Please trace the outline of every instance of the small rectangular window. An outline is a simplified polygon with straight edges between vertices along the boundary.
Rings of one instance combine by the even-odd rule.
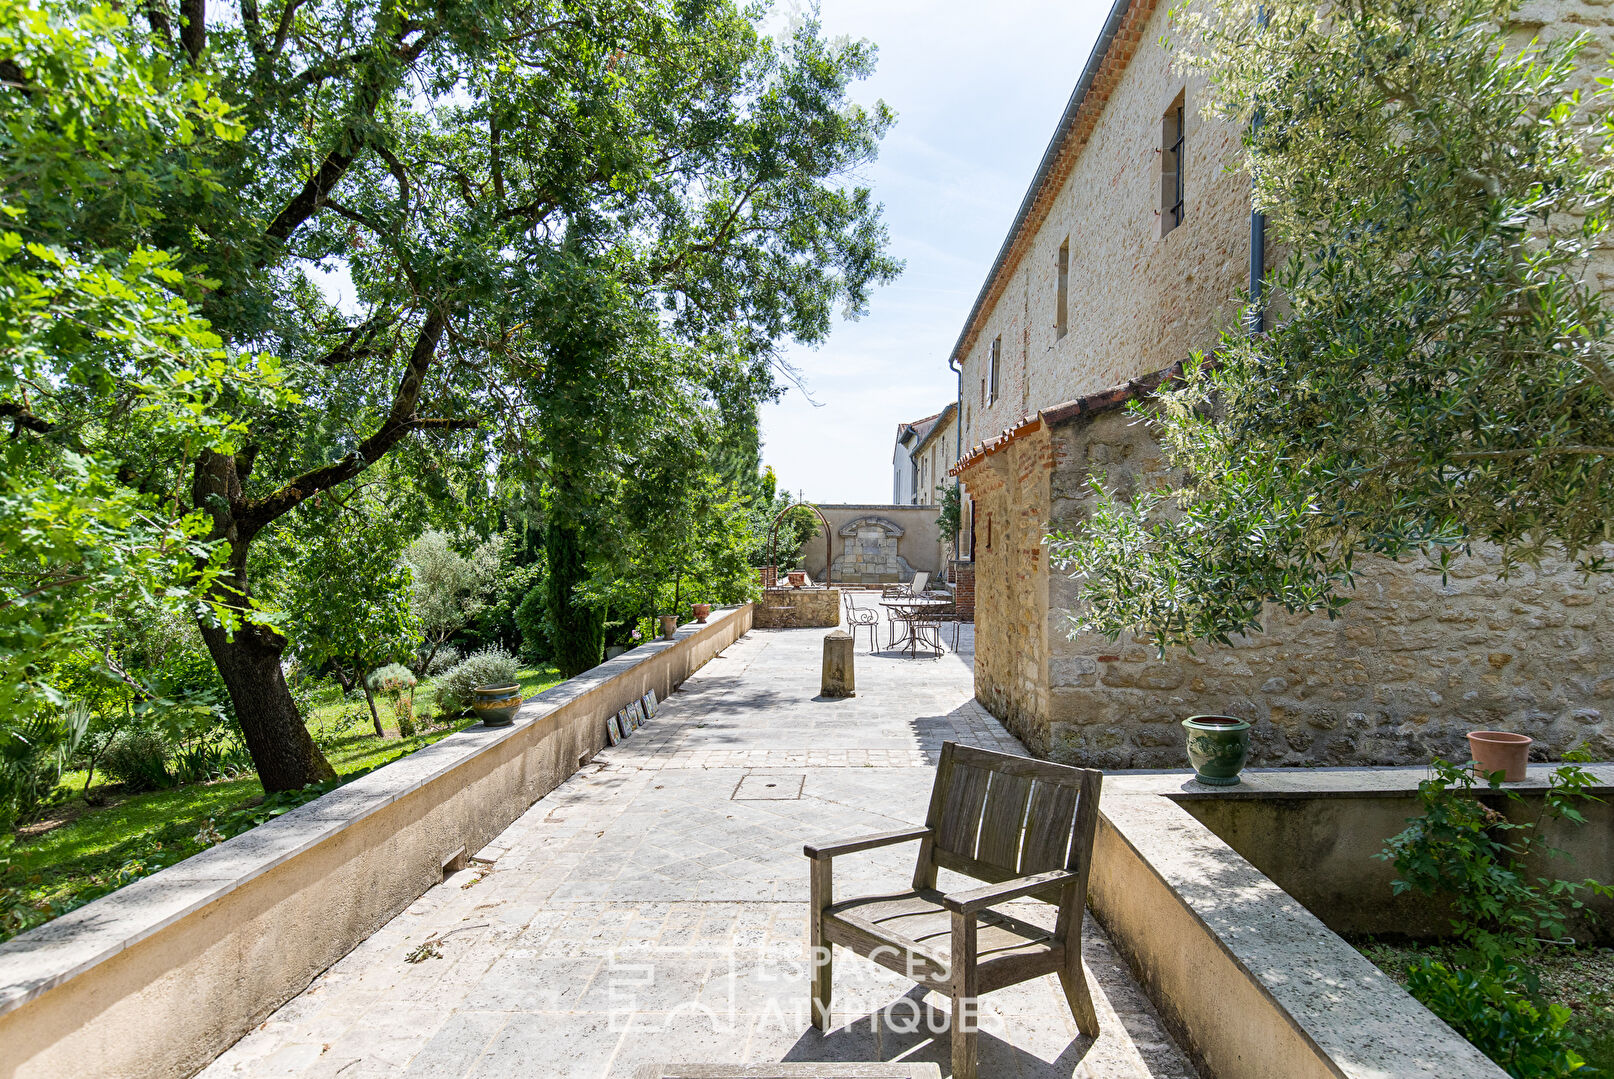
[[[1000,382],[1001,335],[994,338],[991,346],[988,381],[988,403],[993,403],[998,399]]]
[[[1161,236],[1166,235],[1183,222],[1185,208],[1184,185],[1185,145],[1185,94],[1179,94],[1162,118],[1160,195]]]
[[[1059,249],[1057,259],[1057,287],[1055,321],[1056,339],[1062,339],[1068,332],[1068,307],[1070,242],[1068,236]]]

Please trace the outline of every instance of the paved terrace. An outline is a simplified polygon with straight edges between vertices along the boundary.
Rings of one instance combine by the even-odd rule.
[[[800,851],[804,840],[844,838],[922,823],[937,754],[944,739],[1022,753],[1022,746],[973,700],[968,627],[959,653],[934,660],[866,654],[866,635],[857,657],[858,697],[842,701],[816,700],[823,630],[754,630],[687,681],[647,726],[534,805],[471,865],[422,897],[214,1062],[204,1076],[630,1076],[652,1063],[918,1059],[950,1067],[945,1002],[849,953],[837,951],[833,1031],[823,1036],[809,1026],[806,951],[808,864]],[[991,1078],[1177,1079],[1195,1074],[1091,917],[1083,945],[1103,1032],[1095,1041],[1078,1034],[1054,976],[983,997],[980,1074]],[[916,848],[909,845],[836,859],[838,896],[905,888]]]

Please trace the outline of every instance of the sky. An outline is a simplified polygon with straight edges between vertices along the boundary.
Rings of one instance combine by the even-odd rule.
[[[860,176],[884,205],[892,255],[907,262],[900,279],[873,293],[867,315],[855,322],[840,321],[825,344],[812,348],[786,348],[785,358],[801,371],[808,395],[792,387],[779,402],[762,406],[763,460],[777,471],[781,488],[826,503],[890,503],[892,495],[891,457],[897,424],[933,414],[955,399],[957,382],[946,361],[1086,61],[1109,6],[1109,0],[976,0],[821,0],[824,33],[868,39],[880,48],[877,73],[852,89],[859,102],[882,99],[898,114],[877,161]]]

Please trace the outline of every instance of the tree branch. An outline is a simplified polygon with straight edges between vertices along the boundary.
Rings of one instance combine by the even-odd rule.
[[[415,413],[423,380],[433,361],[448,320],[440,311],[433,310],[428,315],[417,334],[407,367],[396,391],[388,414],[382,425],[351,453],[337,461],[305,473],[264,498],[246,502],[235,515],[239,534],[235,545],[244,550],[256,532],[314,494],[349,480],[378,460],[407,435],[418,428],[449,428],[451,421],[419,418]]]
[[[13,438],[24,429],[40,433],[48,433],[55,429],[54,424],[36,415],[24,404],[11,401],[0,401],[0,419],[11,419],[13,424]]]

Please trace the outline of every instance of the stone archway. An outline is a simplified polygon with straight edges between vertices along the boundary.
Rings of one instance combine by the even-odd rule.
[[[911,579],[915,572],[899,552],[899,541],[906,531],[892,520],[875,515],[866,515],[851,520],[837,530],[843,544],[842,552],[834,559],[831,571],[834,578],[844,583],[871,584],[887,584]]]

